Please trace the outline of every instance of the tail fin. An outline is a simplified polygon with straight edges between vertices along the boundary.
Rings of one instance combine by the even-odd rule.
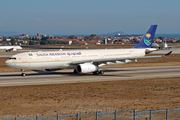
[[[146,31],[146,35],[145,33],[144,35],[138,44],[132,48],[151,48],[152,42],[153,44],[153,39],[156,31],[157,25],[151,25],[147,32]]]

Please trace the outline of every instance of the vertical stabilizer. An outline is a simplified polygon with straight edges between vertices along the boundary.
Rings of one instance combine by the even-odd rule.
[[[146,32],[138,44],[132,48],[151,48],[151,46],[153,42],[154,36],[156,31],[157,25],[151,25],[147,32]]]

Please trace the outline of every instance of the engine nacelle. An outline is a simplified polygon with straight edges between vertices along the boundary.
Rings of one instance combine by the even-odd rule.
[[[95,65],[90,63],[86,63],[84,64],[79,64],[76,69],[77,72],[80,73],[89,73],[94,72],[98,70],[98,66]]]
[[[18,50],[14,48],[13,50],[12,48],[12,51],[16,51]]]
[[[148,54],[152,52],[158,50],[155,48],[146,48],[145,53],[146,54]]]

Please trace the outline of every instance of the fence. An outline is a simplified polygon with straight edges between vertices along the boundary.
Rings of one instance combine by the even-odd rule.
[[[178,109],[170,109],[162,110],[158,110],[150,111],[152,110],[148,111],[142,111],[136,112],[134,109],[134,120],[180,120],[180,108],[176,108]]]
[[[80,113],[75,114],[63,115],[47,116],[43,116],[39,117],[38,116],[34,117],[21,118],[5,119],[0,119],[1,120],[21,120],[25,119],[44,120],[123,120],[121,119],[126,120],[180,120],[180,108],[176,108],[178,109],[168,109],[164,110],[144,111],[140,111],[136,112],[134,108],[134,110],[120,111],[118,111],[104,112],[85,113],[79,114]]]

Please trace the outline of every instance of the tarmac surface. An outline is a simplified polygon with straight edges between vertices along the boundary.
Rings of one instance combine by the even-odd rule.
[[[34,85],[53,84],[59,84],[70,83],[89,82],[106,81],[125,80],[141,79],[152,78],[156,78],[175,77],[180,77],[180,66],[153,66],[151,67],[140,67],[120,68],[109,68],[103,69],[105,73],[103,74],[105,75],[82,74],[75,74],[74,75],[73,70],[61,70],[54,72],[39,71],[31,72],[26,72],[26,76],[24,77],[21,76],[21,72],[8,72],[0,73],[0,86],[13,86],[30,85]]]

